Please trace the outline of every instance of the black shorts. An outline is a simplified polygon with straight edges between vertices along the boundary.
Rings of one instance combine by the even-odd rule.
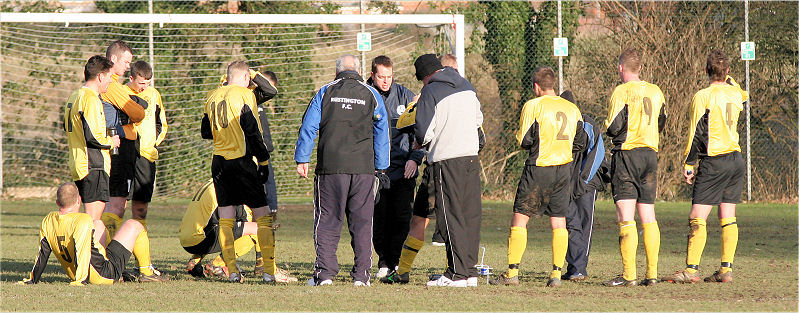
[[[155,162],[150,161],[144,157],[140,156],[135,160],[135,176],[133,182],[133,187],[131,200],[145,202],[151,202],[152,197],[154,190],[156,170]]]
[[[611,184],[614,201],[634,199],[639,203],[648,204],[654,204],[656,195],[657,185],[657,154],[654,150],[645,147],[641,147],[630,150],[618,150],[613,152],[611,162]]]
[[[187,247],[183,247],[186,251],[192,254],[203,255],[221,252],[221,247],[218,240],[219,232],[219,226],[218,221],[208,224],[204,229],[205,237],[203,241],[193,246]],[[245,221],[241,220],[237,220],[234,224],[233,229],[234,239],[237,239],[241,237],[244,231]]]
[[[111,165],[109,185],[111,197],[124,197],[130,200],[133,182],[135,175],[135,164],[138,157],[138,141],[125,139],[121,138],[117,155],[111,155]]]
[[[692,189],[692,204],[717,205],[721,203],[739,203],[741,194],[743,189],[745,172],[746,167],[741,153],[737,151],[731,153],[710,157],[701,158],[696,169],[695,178]]]
[[[109,200],[109,177],[104,170],[100,169],[101,170],[90,170],[87,176],[80,180],[74,182],[77,187],[83,203],[89,203],[97,201],[108,202]]]
[[[92,249],[90,264],[98,273],[102,277],[116,281],[120,279],[125,266],[131,256],[132,252],[126,249],[122,244],[115,240],[112,240],[105,249],[107,255],[103,256],[97,249]]]
[[[433,185],[430,179],[432,168],[429,164],[424,167],[420,185],[417,190],[413,205],[413,215],[416,216],[431,219],[435,218],[434,199],[435,194]]]
[[[519,213],[530,217],[534,215],[540,216],[543,214],[552,217],[565,217],[569,210],[569,204],[572,192],[574,166],[571,162],[566,164],[554,166],[541,167],[530,165],[524,166],[516,194],[513,209],[514,213]]]
[[[217,198],[218,206],[246,205],[252,208],[257,208],[267,206],[266,195],[264,187],[259,178],[257,171],[257,166],[252,157],[247,156],[230,160],[226,160],[221,156],[214,154],[211,167],[213,180]]]

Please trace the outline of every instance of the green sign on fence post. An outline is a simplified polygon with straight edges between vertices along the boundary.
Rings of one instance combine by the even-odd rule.
[[[566,38],[560,37],[562,38],[553,38],[553,42],[554,56],[559,57],[564,57],[568,56],[568,42],[567,38]]]
[[[360,51],[371,51],[371,33],[367,32],[360,32],[358,33],[357,34],[357,50]]]
[[[741,42],[741,59],[747,61],[751,60],[755,60],[755,46],[754,42]]]

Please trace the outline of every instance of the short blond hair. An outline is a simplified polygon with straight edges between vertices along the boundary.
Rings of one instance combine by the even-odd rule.
[[[446,67],[450,67],[456,69],[458,68],[457,57],[451,54],[445,54],[439,57],[442,66]]]
[[[244,73],[245,73],[249,76],[249,69],[250,69],[246,62],[242,61],[233,61],[228,65],[227,70],[227,76],[229,81],[232,77],[240,76]]]
[[[635,49],[629,48],[622,52],[619,58],[619,64],[623,66],[624,70],[631,73],[637,73],[640,71],[642,63],[642,56],[641,52]]]
[[[75,204],[79,201],[80,197],[78,189],[76,185],[72,182],[68,182],[60,185],[57,190],[56,195],[56,204],[61,208],[65,208]]]

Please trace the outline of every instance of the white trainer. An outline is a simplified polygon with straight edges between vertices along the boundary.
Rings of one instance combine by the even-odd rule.
[[[321,281],[322,282],[317,283],[313,277],[309,279],[307,283],[308,286],[317,286],[332,285],[332,280],[329,279]]]
[[[435,280],[428,281],[426,285],[433,287],[468,287],[467,279],[458,280],[454,281],[450,279],[443,275]]]
[[[385,267],[381,267],[378,271],[375,276],[378,280],[387,276],[389,271],[389,268]]]
[[[467,287],[477,287],[478,283],[478,277],[469,277],[467,280]]]
[[[370,282],[365,282],[367,283],[360,281],[354,281],[354,286],[357,287],[367,287],[371,286]]]

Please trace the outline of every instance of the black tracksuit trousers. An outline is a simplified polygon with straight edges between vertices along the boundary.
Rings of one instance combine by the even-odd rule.
[[[393,270],[398,264],[403,245],[409,232],[413,201],[414,201],[414,190],[415,180],[402,178],[391,182],[391,189],[380,190],[380,200],[375,204],[373,224],[373,243],[375,251],[379,258],[378,263],[378,267],[385,267]]]
[[[338,273],[339,269],[336,253],[340,237],[343,220],[347,219],[351,242],[354,253],[354,265],[350,273],[354,281],[369,282],[372,263],[372,224],[374,204],[374,191],[376,179],[374,174],[327,174],[315,176],[314,223],[314,243],[317,257],[314,266],[313,276],[317,283],[327,279],[331,279]]]
[[[435,210],[437,221],[437,228],[443,233],[446,247],[448,266],[444,274],[448,278],[452,280],[459,280],[478,276],[477,269],[473,266],[477,265],[480,240],[481,213],[481,199],[480,166],[478,156],[466,156],[434,162],[431,179],[434,186],[435,202]]]
[[[578,198],[570,201],[569,212],[566,217],[567,229],[569,233],[568,249],[566,256],[567,268],[566,275],[570,275],[578,273],[587,275],[586,267],[587,267],[593,228],[593,221],[595,202],[597,192],[594,190],[590,190]]]

